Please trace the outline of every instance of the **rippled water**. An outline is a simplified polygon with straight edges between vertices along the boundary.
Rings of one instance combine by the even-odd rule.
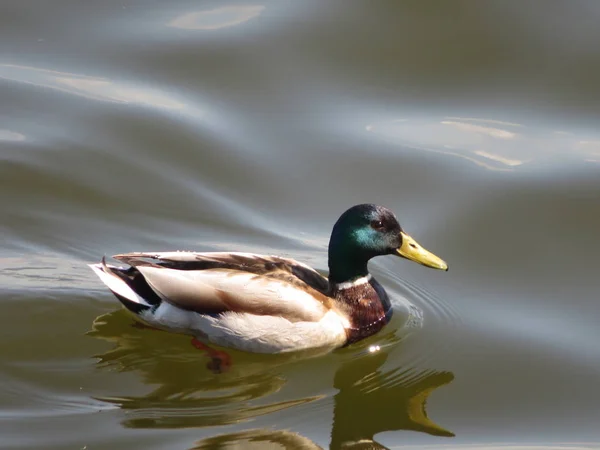
[[[599,448],[600,352],[598,345],[600,224],[600,102],[599,3],[584,0],[508,2],[491,0],[372,2],[233,2],[226,1],[20,2],[4,1],[0,18],[0,230],[0,328],[0,447],[9,449],[252,448],[521,448]],[[238,250],[291,256],[325,271],[327,241],[332,224],[347,206],[367,201],[383,204],[396,211],[404,228],[451,265],[449,273],[439,273],[390,257],[377,258],[370,267],[394,299],[399,314],[377,337],[327,355],[252,355],[234,351],[231,371],[214,375],[186,337],[139,328],[85,265],[105,255],[138,250]]]

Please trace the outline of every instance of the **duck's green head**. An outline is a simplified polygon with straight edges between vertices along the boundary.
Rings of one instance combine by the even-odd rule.
[[[367,275],[367,261],[375,256],[392,254],[403,257],[431,268],[443,270],[448,270],[447,264],[441,259],[423,248],[412,238],[403,231],[393,212],[384,207],[371,204],[361,204],[352,207],[343,213],[333,227],[329,245],[329,257],[330,281],[338,283]]]

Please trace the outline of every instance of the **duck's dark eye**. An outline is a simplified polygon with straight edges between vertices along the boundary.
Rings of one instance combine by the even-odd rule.
[[[383,230],[384,228],[384,224],[381,222],[383,221],[375,220],[373,221],[371,221],[371,227],[377,230]]]

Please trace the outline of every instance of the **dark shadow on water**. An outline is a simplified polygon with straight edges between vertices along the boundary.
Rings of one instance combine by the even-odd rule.
[[[97,317],[88,335],[115,343],[115,347],[97,357],[99,367],[140,374],[149,392],[138,395],[98,396],[97,399],[116,405],[128,413],[122,425],[133,428],[186,428],[230,425],[299,405],[319,401],[327,396],[322,393],[335,387],[332,430],[330,448],[385,448],[373,441],[374,435],[386,431],[409,430],[450,437],[453,433],[435,424],[427,415],[426,402],[431,392],[453,380],[453,373],[402,367],[389,370],[383,368],[392,348],[403,345],[394,330],[358,345],[316,358],[315,354],[259,355],[230,351],[234,364],[228,372],[216,375],[206,368],[207,358],[191,346],[188,337],[158,331],[135,328],[129,314],[120,310]],[[226,448],[233,443],[261,443],[262,448],[320,448],[307,438],[284,430],[254,429],[206,438],[198,442],[196,448]],[[303,374],[299,380],[295,374],[301,365],[310,365],[311,379],[307,381]],[[371,351],[373,344],[379,347],[379,351]]]

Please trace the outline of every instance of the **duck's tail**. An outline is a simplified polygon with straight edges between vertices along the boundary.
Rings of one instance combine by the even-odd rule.
[[[99,277],[128,310],[136,314],[152,309],[158,306],[163,301],[148,284],[141,273],[133,267],[126,268],[118,267],[106,264],[104,256],[101,263],[88,265]]]

